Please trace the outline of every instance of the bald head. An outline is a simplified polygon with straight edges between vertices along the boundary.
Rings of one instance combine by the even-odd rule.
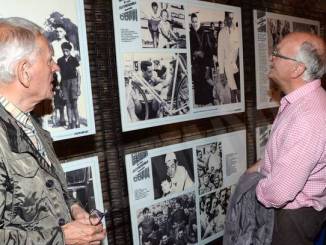
[[[287,42],[292,47],[293,51],[296,56],[295,59],[301,62],[305,65],[306,69],[304,73],[304,77],[303,77],[305,81],[310,81],[315,79],[319,79],[325,74],[326,70],[326,45],[324,40],[318,36],[310,33],[294,32],[287,35],[281,42]]]
[[[0,82],[11,82],[15,77],[15,69],[16,65],[22,58],[31,59],[37,47],[36,42],[36,38],[42,35],[43,29],[32,22],[22,18],[16,17],[9,18],[0,18]]]

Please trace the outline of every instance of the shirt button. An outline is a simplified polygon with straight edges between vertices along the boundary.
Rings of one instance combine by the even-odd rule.
[[[65,221],[63,218],[59,218],[58,223],[59,226],[61,226],[65,225],[66,222]]]
[[[53,187],[54,183],[55,182],[51,179],[50,179],[46,181],[46,187],[51,188]]]

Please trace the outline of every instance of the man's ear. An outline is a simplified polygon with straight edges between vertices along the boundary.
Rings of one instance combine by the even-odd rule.
[[[292,78],[297,78],[303,75],[306,69],[306,68],[305,64],[301,62],[297,62],[293,68],[291,75]]]
[[[25,60],[21,60],[17,65],[16,70],[17,77],[19,82],[26,88],[28,88],[30,85],[31,78],[30,76],[29,69],[31,65],[30,64],[27,60],[23,59]]]

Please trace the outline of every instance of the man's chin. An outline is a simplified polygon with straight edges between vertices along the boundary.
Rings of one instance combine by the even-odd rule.
[[[267,75],[268,79],[273,80],[274,82],[275,78],[275,77],[272,72],[269,72]]]

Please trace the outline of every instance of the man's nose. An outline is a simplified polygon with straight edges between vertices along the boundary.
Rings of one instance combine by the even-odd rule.
[[[52,69],[54,73],[55,72],[60,71],[60,68],[56,62],[54,62],[53,65]]]

